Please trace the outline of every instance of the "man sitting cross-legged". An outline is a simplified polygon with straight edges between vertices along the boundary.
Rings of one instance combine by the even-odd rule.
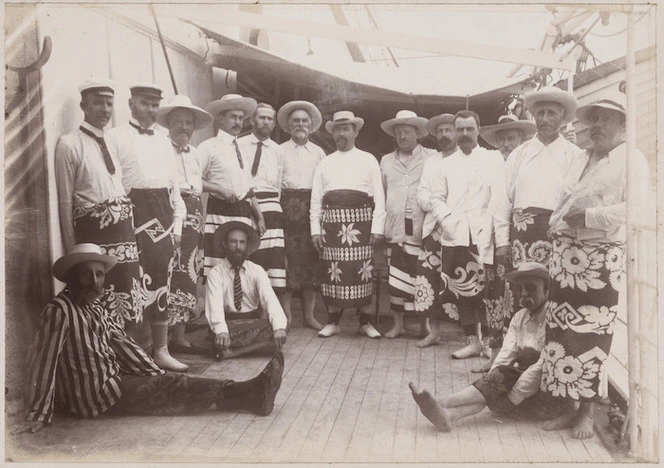
[[[258,248],[260,241],[258,233],[249,225],[240,221],[228,221],[218,228],[214,237],[214,247],[220,250],[213,254],[222,259],[208,272],[205,305],[206,316],[211,330],[214,335],[216,355],[218,359],[235,357],[252,352],[280,350],[286,341],[287,319],[264,268],[246,259]]]
[[[555,418],[567,408],[567,404],[561,399],[555,399],[538,392],[542,371],[542,362],[539,358],[544,345],[544,328],[548,289],[548,271],[546,267],[534,262],[523,262],[518,269],[506,275],[509,282],[519,285],[520,295],[519,304],[523,307],[513,317],[502,347],[489,373],[461,391],[447,397],[436,399],[427,390],[419,392],[413,383],[409,384],[413,396],[421,411],[439,430],[450,431],[458,420],[479,413],[486,405],[493,411],[511,416],[537,420]]]
[[[103,290],[106,273],[117,263],[117,258],[102,254],[99,245],[87,243],[76,245],[53,265],[54,276],[67,284],[66,288],[48,303],[42,312],[31,355],[28,391],[28,411],[26,420],[13,433],[35,432],[52,423],[55,404],[82,418],[94,417],[110,411],[117,414],[144,415],[171,415],[200,413],[214,406],[221,411],[247,411],[260,415],[267,415],[272,412],[275,396],[280,386],[283,372],[283,356],[280,352],[275,355],[260,375],[253,379],[243,382],[192,377],[164,372],[111,318],[109,312],[99,300]]]

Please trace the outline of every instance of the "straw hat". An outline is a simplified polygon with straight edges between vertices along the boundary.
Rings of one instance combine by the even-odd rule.
[[[226,94],[219,99],[207,104],[206,109],[213,117],[226,110],[242,110],[244,113],[244,119],[247,119],[253,115],[257,107],[257,101],[252,98],[242,96],[238,94]]]
[[[389,135],[395,138],[394,129],[395,125],[408,125],[414,127],[417,132],[417,139],[421,138],[427,134],[426,123],[427,125],[427,118],[419,117],[415,112],[408,110],[402,110],[396,113],[396,117],[383,122],[380,125],[383,131]]]
[[[66,282],[68,272],[75,266],[80,263],[88,261],[94,261],[104,263],[106,273],[118,262],[117,258],[103,254],[101,248],[97,245],[93,243],[82,243],[74,246],[68,253],[57,260],[54,264],[52,268],[53,275],[62,282]]]
[[[224,244],[228,233],[237,229],[243,230],[247,234],[248,238],[246,255],[249,256],[259,248],[260,244],[260,237],[257,231],[253,227],[246,223],[241,221],[229,221],[217,228],[213,238],[213,244],[218,253],[225,255],[224,250]]]
[[[609,94],[605,97],[591,104],[580,107],[576,112],[576,115],[579,121],[586,125],[590,125],[589,121],[590,113],[593,108],[602,108],[612,110],[621,113],[626,116],[626,98],[625,94],[616,91]]]
[[[538,90],[526,93],[524,96],[524,102],[527,109],[534,114],[534,108],[538,102],[556,102],[563,106],[565,110],[565,117],[562,123],[565,124],[573,121],[575,117],[575,112],[579,105],[578,101],[571,92],[564,91],[557,87],[553,86],[545,86]]]
[[[439,125],[445,123],[454,124],[454,114],[445,113],[437,116],[433,117],[427,121],[425,127],[429,134],[436,137],[436,132]]]
[[[527,120],[520,120],[515,116],[510,114],[499,117],[497,124],[481,127],[479,132],[481,137],[488,143],[494,147],[498,147],[496,140],[496,133],[502,131],[514,129],[520,130],[523,134],[523,141],[524,141],[532,137],[536,132],[536,126],[534,122]]]
[[[192,111],[194,115],[194,129],[197,130],[204,128],[212,122],[213,118],[208,112],[192,104],[190,98],[184,95],[175,95],[163,106],[158,109],[157,114],[157,122],[164,127],[168,127],[168,115],[174,110],[178,108],[184,108]]]
[[[518,269],[506,274],[506,280],[511,283],[523,281],[533,277],[542,279],[548,281],[549,277],[548,268],[543,265],[536,262],[522,262]]]
[[[82,83],[78,88],[81,95],[92,93],[103,96],[113,97],[115,93],[115,89],[114,84],[111,80],[107,79],[95,78],[90,78]]]
[[[325,126],[326,132],[332,133],[334,127],[340,124],[344,124],[349,123],[355,125],[355,130],[358,131],[363,127],[364,123],[364,119],[355,116],[353,112],[349,111],[339,111],[334,113],[333,118],[331,121],[326,122]]]
[[[320,112],[314,104],[309,101],[291,101],[283,105],[279,110],[277,114],[277,121],[280,127],[284,132],[289,133],[288,120],[293,111],[302,109],[307,112],[312,120],[311,134],[312,133],[316,132],[322,124],[322,116]]]

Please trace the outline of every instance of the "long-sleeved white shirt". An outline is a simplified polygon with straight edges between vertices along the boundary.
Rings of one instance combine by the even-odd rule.
[[[238,312],[234,303],[234,285],[235,271],[228,259],[224,258],[209,271],[207,278],[205,305],[206,317],[211,329],[215,334],[228,333],[228,327],[225,316],[226,312],[241,313],[254,311],[259,309],[266,311],[273,330],[285,329],[287,325],[287,318],[271,285],[268,275],[262,267],[248,260],[244,261],[240,271],[243,295],[241,305],[241,310]]]
[[[255,192],[276,192],[280,194],[281,190],[284,161],[279,145],[270,138],[262,142],[261,157],[256,175],[252,177],[252,185]],[[248,168],[250,175],[253,165],[259,139],[252,133],[237,140],[243,154],[249,164]]]
[[[220,129],[216,135],[201,143],[198,148],[204,180],[208,182],[217,184],[224,188],[231,190],[239,199],[243,199],[252,187],[250,170],[253,158],[249,159],[247,155],[240,149],[244,169],[240,168],[234,144],[235,137]],[[211,196],[217,196],[213,192]]]
[[[492,370],[499,366],[513,366],[520,352],[528,347],[535,351],[541,352],[545,343],[545,327],[546,303],[534,314],[525,308],[520,309],[512,318],[501,348],[491,368]],[[543,361],[539,360],[525,369],[508,395],[508,399],[516,405],[537,392],[540,385]]]
[[[326,155],[322,148],[309,141],[303,145],[298,145],[291,139],[281,144],[280,148],[284,158],[284,166],[282,180],[282,189],[311,189],[312,187],[314,174],[319,163]]]
[[[599,242],[626,241],[626,196],[627,190],[626,167],[626,144],[622,143],[611,151],[604,157],[581,178],[593,150],[589,147],[582,157],[574,161],[562,192],[560,203],[551,216],[550,226],[554,232],[566,233],[583,240],[591,240]],[[630,167],[635,175],[635,187],[639,202],[637,219],[644,219],[647,214],[643,209],[647,206],[650,180],[648,163],[644,155],[639,150],[635,150],[630,161]],[[563,219],[565,215],[585,209],[585,228],[571,229]]]
[[[321,225],[320,221],[323,197],[327,192],[335,190],[354,190],[364,192],[373,197],[375,206],[373,212],[371,234],[383,234],[386,216],[385,209],[385,198],[379,164],[374,156],[357,148],[354,148],[347,152],[337,151],[324,158],[319,164],[315,172],[313,181],[310,212],[311,235],[321,235]]]
[[[523,209],[533,207],[554,210],[558,204],[564,182],[574,161],[582,157],[584,151],[561,136],[548,145],[544,145],[536,135],[513,150],[505,164],[505,183],[504,192],[498,197],[494,219],[496,247],[501,247],[509,245],[509,228],[511,223],[512,211],[517,208]]]
[[[122,181],[127,194],[133,189],[152,189],[165,188],[169,189],[170,202],[173,208],[173,233],[181,236],[183,220],[186,216],[186,206],[181,196],[177,181],[177,174],[176,164],[170,139],[165,135],[156,130],[156,125],[152,125],[153,135],[141,134],[129,122],[114,128],[108,132],[119,150],[119,159],[122,166]],[[130,122],[140,126],[138,122],[132,118]]]
[[[488,210],[492,192],[495,188],[495,174],[503,171],[504,159],[497,150],[489,150],[476,146],[467,156],[460,149],[446,158],[436,156],[426,160],[416,197],[421,208],[426,212],[423,228],[423,237],[430,235],[437,223],[442,227],[442,233],[440,241],[443,246],[466,246],[476,244],[483,260],[487,257],[488,241],[490,237],[485,234],[490,230],[490,215]]]
[[[73,218],[73,209],[79,207],[88,208],[98,203],[125,195],[125,191],[122,182],[122,169],[118,156],[118,151],[114,144],[107,137],[105,140],[115,168],[115,174],[110,174],[106,166],[100,146],[94,139],[77,128],[75,131],[60,137],[55,150],[55,174],[58,194],[60,227],[64,245],[66,252],[76,244],[74,233]],[[104,137],[104,131],[92,126],[84,121],[80,126],[90,131],[98,137]]]

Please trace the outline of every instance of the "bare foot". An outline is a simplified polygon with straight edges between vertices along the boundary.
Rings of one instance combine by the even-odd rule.
[[[384,336],[391,339],[396,338],[404,334],[405,332],[403,327],[398,327],[400,326],[394,325]]]
[[[549,431],[560,430],[566,429],[574,427],[578,415],[576,410],[571,410],[566,412],[560,416],[552,420],[546,422],[542,425],[542,429]]]
[[[304,320],[304,325],[305,327],[313,329],[317,331],[320,331],[323,327],[316,319],[312,317],[310,318],[305,317]]]
[[[471,369],[471,372],[476,373],[485,373],[490,371],[493,362],[491,360],[486,362],[482,365],[478,367]]]
[[[587,405],[580,408],[577,422],[572,429],[572,437],[576,439],[586,439],[592,437],[594,433],[592,403],[585,403],[581,405]]]
[[[428,318],[424,318],[421,325],[420,336],[423,338],[432,333],[432,330],[430,324],[430,319]]]
[[[423,339],[419,341],[416,345],[419,348],[423,348],[439,344],[440,341],[438,335],[434,333],[431,333],[428,335]]]
[[[433,396],[426,390],[419,392],[416,386],[410,381],[409,387],[415,400],[423,415],[440,431],[449,432],[451,429],[451,422],[447,410],[439,404]]]

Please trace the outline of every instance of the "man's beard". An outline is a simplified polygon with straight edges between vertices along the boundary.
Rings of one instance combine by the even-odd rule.
[[[520,298],[519,301],[519,306],[527,309],[531,311],[533,311],[536,309],[534,301],[530,298],[528,297],[524,297],[526,298]]]
[[[246,257],[246,253],[244,252],[230,252],[226,255],[230,263],[235,266],[240,265],[245,261]]]
[[[438,138],[437,142],[440,149],[446,149],[450,148],[453,144],[454,140],[445,136],[442,136]]]
[[[103,293],[103,288],[99,288],[96,286],[90,286],[92,287],[79,288],[72,288],[74,295],[84,304],[90,304],[100,297]]]

